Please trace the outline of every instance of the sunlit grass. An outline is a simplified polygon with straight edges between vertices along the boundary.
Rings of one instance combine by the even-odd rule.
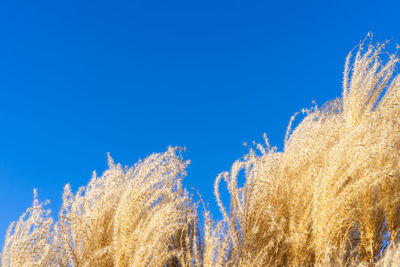
[[[295,129],[288,128],[283,151],[279,152],[267,142],[234,163],[230,171],[221,173],[214,183],[215,196],[223,217],[220,221],[214,221],[207,209],[203,206],[204,226],[199,225],[199,205],[187,191],[182,182],[188,162],[183,160],[179,148],[170,148],[165,152],[152,155],[130,168],[124,168],[109,158],[109,169],[100,176],[94,175],[87,185],[74,194],[68,185],[64,188],[63,203],[57,222],[53,222],[43,204],[39,203],[35,194],[33,205],[8,231],[1,259],[2,266],[340,266],[399,265],[400,193],[400,76],[395,73],[399,58],[385,51],[385,44],[372,45],[362,41],[355,53],[346,58],[342,96],[319,107],[303,110],[304,118]],[[221,183],[227,186],[231,201],[228,208],[223,205],[219,191]],[[245,184],[238,187],[238,175],[244,171],[246,179]]]

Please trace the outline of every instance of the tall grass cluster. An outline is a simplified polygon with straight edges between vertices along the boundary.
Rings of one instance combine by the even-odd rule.
[[[183,160],[180,148],[170,148],[165,152],[152,155],[129,168],[115,164],[110,156],[107,170],[100,176],[94,174],[88,185],[73,193],[69,185],[65,185],[62,207],[55,222],[43,203],[39,202],[36,194],[31,208],[9,227],[1,256],[1,266],[375,266],[395,266],[400,264],[400,76],[395,73],[400,58],[385,51],[385,44],[372,45],[361,42],[356,52],[348,54],[345,65],[342,96],[319,107],[303,110],[304,119],[292,130],[293,117],[289,125],[282,153],[270,146],[267,139],[265,145],[258,145],[244,157],[234,162],[230,171],[221,173],[215,180],[214,189],[217,203],[222,214],[222,220],[215,221],[208,210],[187,191],[182,182],[188,162]],[[229,207],[224,206],[219,188],[226,185],[230,198]],[[238,186],[238,178],[244,172],[246,179],[243,186]],[[200,215],[204,220],[200,225]]]

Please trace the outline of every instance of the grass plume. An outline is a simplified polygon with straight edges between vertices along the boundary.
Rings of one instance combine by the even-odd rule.
[[[170,148],[164,153],[154,154],[130,168],[123,168],[109,157],[109,169],[99,177],[95,174],[88,184],[73,195],[68,185],[64,188],[63,203],[57,222],[53,222],[48,213],[35,197],[33,205],[8,231],[1,258],[1,266],[375,266],[399,266],[400,194],[400,76],[395,73],[399,60],[396,55],[385,52],[386,43],[373,45],[363,41],[357,51],[348,55],[345,65],[342,96],[319,107],[303,110],[304,119],[292,130],[293,117],[289,123],[283,151],[279,152],[268,144],[260,145],[233,164],[230,171],[221,173],[216,179],[214,189],[217,202],[223,217],[220,221],[214,221],[205,206],[203,231],[200,235],[198,205],[184,187],[182,182],[188,162],[183,160],[178,148]],[[230,198],[229,208],[225,207],[221,199],[219,188],[222,182],[226,184]],[[243,171],[246,178],[243,186],[238,186],[238,178]]]

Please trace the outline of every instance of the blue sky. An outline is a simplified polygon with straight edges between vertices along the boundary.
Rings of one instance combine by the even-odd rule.
[[[374,40],[400,42],[399,3],[371,1],[128,1],[31,1],[5,0],[0,3],[0,245],[10,221],[16,220],[31,205],[33,188],[38,188],[40,200],[50,199],[53,213],[58,214],[63,186],[69,182],[75,190],[89,181],[93,169],[102,174],[106,167],[106,152],[110,152],[116,161],[128,166],[152,153],[165,151],[168,146],[186,146],[185,158],[192,160],[185,183],[198,189],[216,217],[219,217],[212,191],[213,182],[219,172],[228,170],[233,162],[247,152],[243,142],[262,141],[263,132],[267,134],[272,144],[282,150],[282,142],[290,116],[302,108],[311,107],[314,99],[318,105],[341,95],[341,84],[345,56],[371,30],[374,34]]]

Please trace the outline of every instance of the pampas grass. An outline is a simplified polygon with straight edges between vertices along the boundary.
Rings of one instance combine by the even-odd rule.
[[[2,266],[9,266],[166,266],[175,266],[178,262],[184,265],[196,264],[200,257],[200,241],[196,206],[186,190],[182,188],[182,180],[188,162],[182,160],[178,148],[169,148],[166,153],[154,154],[130,168],[123,168],[109,157],[108,163],[109,169],[99,178],[95,173],[86,187],[81,187],[76,194],[72,193],[69,185],[64,186],[63,203],[59,216],[59,221],[54,224],[35,197],[33,207],[20,218],[14,229],[12,225],[8,232],[2,256]]]
[[[64,188],[63,203],[57,222],[53,222],[43,204],[39,204],[35,193],[33,205],[8,231],[1,258],[1,266],[374,266],[394,266],[399,264],[400,194],[400,78],[395,72],[399,57],[384,51],[386,43],[374,45],[363,42],[358,46],[358,50],[346,58],[342,96],[319,107],[303,110],[304,118],[292,131],[293,117],[290,121],[282,153],[270,146],[265,136],[265,145],[259,144],[244,157],[233,163],[231,170],[220,174],[216,179],[214,189],[217,203],[223,216],[220,221],[214,221],[203,204],[204,226],[200,235],[198,204],[184,187],[182,182],[188,162],[183,160],[179,148],[170,148],[164,153],[154,154],[130,168],[123,168],[109,157],[109,169],[99,177],[95,173],[87,185],[74,194],[68,185]],[[230,198],[230,207],[224,207],[219,190],[222,183],[226,185]],[[243,171],[246,178],[244,186],[238,187],[238,177]]]

